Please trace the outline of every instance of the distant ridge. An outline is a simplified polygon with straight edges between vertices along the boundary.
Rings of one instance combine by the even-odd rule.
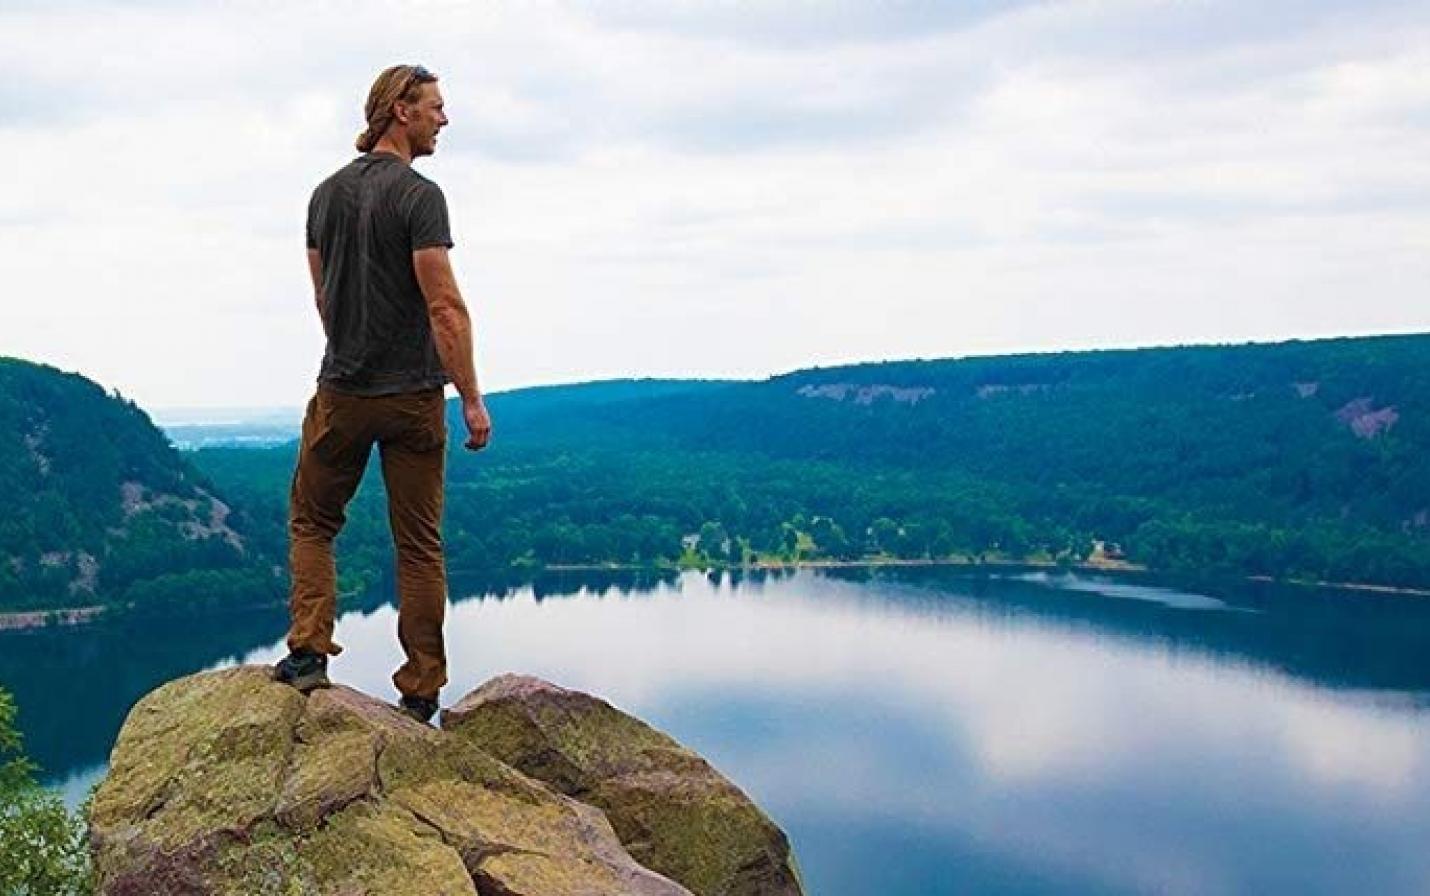
[[[1091,563],[1180,575],[1346,582],[1393,588],[1430,588],[1430,334],[1410,334],[1261,344],[1122,349],[856,364],[793,371],[761,380],[628,379],[519,389],[491,395],[494,444],[476,455],[449,439],[446,541],[453,570],[504,574],[548,566],[673,566],[810,561],[929,561],[1064,564]],[[278,451],[206,450],[178,456],[139,409],[77,376],[12,360],[0,369],[8,444],[0,448],[0,478],[21,501],[0,533],[0,609],[86,605],[89,592],[136,605],[185,601],[188,594],[280,593],[287,488],[293,463],[291,439]],[[339,548],[346,590],[380,582],[390,552],[378,474],[360,490]],[[258,575],[263,588],[227,589],[224,583]],[[460,407],[448,406],[449,433],[462,433]],[[199,573],[221,581],[192,588]],[[106,421],[96,437],[82,421]]]
[[[1107,495],[1179,497],[1264,519],[1268,511],[1289,522],[1317,514],[1356,518],[1391,528],[1424,526],[1417,516],[1430,510],[1430,334],[1265,344],[1100,351],[864,364],[790,372],[758,383],[735,384],[695,402],[654,398],[630,410],[625,422],[633,428],[659,428],[686,446],[760,452],[769,456],[881,463],[912,469],[960,470],[980,477],[1047,488],[1097,488]]]
[[[494,443],[478,456],[453,448],[449,464],[448,545],[454,569],[492,572],[575,565],[663,566],[810,561],[907,561],[1091,563],[1107,568],[1142,566],[1176,576],[1292,579],[1425,589],[1430,575],[1430,335],[1411,334],[1260,344],[1100,350],[853,364],[797,370],[760,380],[625,380],[513,390],[492,396]],[[201,451],[197,462],[246,503],[279,520],[291,456]],[[382,512],[377,487],[365,485],[351,516],[369,522],[346,542],[368,581],[380,576]],[[460,408],[450,403],[448,430],[461,433]]]
[[[761,380],[712,383],[697,391],[643,394],[633,385],[597,406],[568,393],[559,413],[510,414],[501,439],[513,453],[537,445],[550,450],[686,456],[693,476],[716,454],[737,469],[780,463],[834,465],[866,497],[858,503],[800,492],[804,516],[830,516],[855,546],[888,551],[865,534],[875,517],[917,523],[913,530],[953,534],[915,537],[894,551],[919,557],[940,553],[930,545],[1007,555],[1086,556],[1081,544],[1104,540],[1153,568],[1425,586],[1430,583],[1430,334],[1408,334],[1259,344],[1102,350],[856,364],[798,370]],[[885,495],[868,482],[890,476],[923,479],[927,500]],[[728,510],[711,509],[705,518],[729,531]],[[511,409],[521,408],[524,394],[505,395]],[[771,498],[764,494],[739,494],[745,504]],[[784,482],[812,475],[794,471]]]

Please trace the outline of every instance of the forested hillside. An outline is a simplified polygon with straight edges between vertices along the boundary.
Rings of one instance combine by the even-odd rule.
[[[875,364],[802,371],[760,382],[626,381],[513,392],[490,399],[496,432],[491,449],[475,455],[454,448],[449,469],[447,534],[451,563],[464,571],[575,563],[724,563],[752,559],[889,557],[1082,562],[1097,543],[1155,569],[1201,576],[1257,576],[1430,586],[1430,336],[1406,336],[1261,345],[1156,349]],[[279,538],[292,452],[203,451],[198,464],[265,515]],[[374,575],[390,553],[375,464],[341,543],[349,575]],[[460,434],[461,418],[452,404],[448,424]]]
[[[628,427],[672,433],[682,446],[887,467],[923,473],[949,472],[1031,491],[1039,508],[1076,529],[1121,542],[1135,558],[1162,567],[1228,566],[1265,574],[1297,573],[1424,583],[1430,545],[1430,336],[1398,336],[1249,346],[1199,347],[875,364],[793,373],[761,383],[735,385],[697,405],[660,398],[626,408]]]
[[[1430,588],[1430,336],[1399,336],[1261,345],[1156,349],[873,364],[801,371],[759,382],[631,380],[520,390],[489,398],[496,429],[488,451],[465,452],[459,408],[452,402],[445,536],[454,571],[504,573],[560,564],[724,564],[759,560],[908,558],[1073,563],[1111,556],[1179,575],[1288,578]],[[118,603],[142,606],[281,600],[287,501],[296,445],[272,449],[210,449],[179,454],[136,406],[75,375],[7,358],[0,365],[0,482],[8,501],[0,526],[0,609]],[[376,454],[338,545],[343,590],[361,590],[391,567],[391,547]]]
[[[1259,345],[1136,350],[880,364],[802,371],[760,383],[734,385],[697,404],[660,398],[625,408],[624,425],[668,433],[683,447],[897,469],[928,475],[950,473],[1016,489],[1036,511],[1094,537],[1121,541],[1133,557],[1162,568],[1224,567],[1255,573],[1426,583],[1430,565],[1430,336],[1418,335]],[[1027,534],[1039,546],[1056,548],[1041,525]]]
[[[1105,494],[1167,499],[1217,513],[1298,523],[1326,517],[1347,518],[1395,529],[1427,525],[1420,516],[1430,511],[1430,349],[1430,336],[1406,336],[1260,345],[1133,350],[864,365],[793,373],[760,383],[734,385],[698,404],[660,398],[629,407],[628,423],[673,432],[686,447],[759,451],[773,456],[878,463],[919,470],[954,469],[984,478],[1051,489],[1092,486]]]
[[[81,376],[12,358],[0,358],[0,487],[5,510],[0,516],[0,611],[152,599],[158,595],[201,598],[222,590],[216,578],[227,576],[231,591],[272,593],[273,570],[258,570],[246,549],[247,521],[224,502],[213,485],[178,453],[138,407]]]

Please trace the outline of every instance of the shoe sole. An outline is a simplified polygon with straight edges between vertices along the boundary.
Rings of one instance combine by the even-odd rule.
[[[286,679],[275,674],[274,680],[290,685],[300,692],[305,694],[313,690],[330,686],[330,681],[325,671],[321,670],[307,673],[296,676],[291,679]]]
[[[429,727],[436,727],[432,720],[438,715],[436,710],[424,717],[415,710],[399,703],[395,706],[399,713],[410,718],[419,723]]]

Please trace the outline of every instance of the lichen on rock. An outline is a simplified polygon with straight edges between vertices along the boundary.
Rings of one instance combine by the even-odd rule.
[[[641,864],[683,884],[699,896],[782,896],[804,892],[800,874],[786,835],[742,792],[701,757],[668,736],[602,700],[528,676],[504,675],[489,681],[441,715],[444,730],[472,742],[499,759],[571,797],[602,809],[629,853]]]
[[[343,686],[323,689],[306,696],[272,680],[266,667],[241,667],[190,676],[159,687],[135,705],[123,727],[91,809],[91,843],[100,895],[153,894],[380,896],[471,894],[478,896],[677,896],[681,894],[794,893],[797,889],[771,889],[766,849],[794,864],[782,833],[699,757],[652,729],[612,709],[591,724],[586,742],[548,717],[521,729],[511,703],[484,721],[466,710],[450,718],[461,730],[446,733],[415,722],[384,703]],[[532,766],[561,770],[554,785],[505,760],[507,755],[531,757],[536,734],[561,729],[561,748],[548,745],[549,761]],[[520,684],[531,695],[568,692],[531,678]],[[476,695],[510,692],[487,685],[459,704],[470,709],[488,702]],[[671,855],[675,842],[684,843],[690,855]],[[621,772],[591,778],[592,769]]]
[[[690,891],[634,862],[599,811],[554,792],[465,741],[414,722],[391,706],[342,686],[303,695],[272,680],[266,668],[242,667],[194,675],[162,686],[137,703],[123,727],[91,811],[91,840],[100,894],[328,894],[332,896],[461,894],[521,896],[592,896],[615,893],[679,896]]]

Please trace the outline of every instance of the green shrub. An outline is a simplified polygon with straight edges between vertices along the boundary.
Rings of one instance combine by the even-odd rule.
[[[21,739],[15,726],[16,707],[10,694],[0,689],[0,892],[12,896],[75,896],[92,892],[84,824],[80,816],[67,810],[59,798],[36,783],[33,777],[34,767],[23,755]]]

